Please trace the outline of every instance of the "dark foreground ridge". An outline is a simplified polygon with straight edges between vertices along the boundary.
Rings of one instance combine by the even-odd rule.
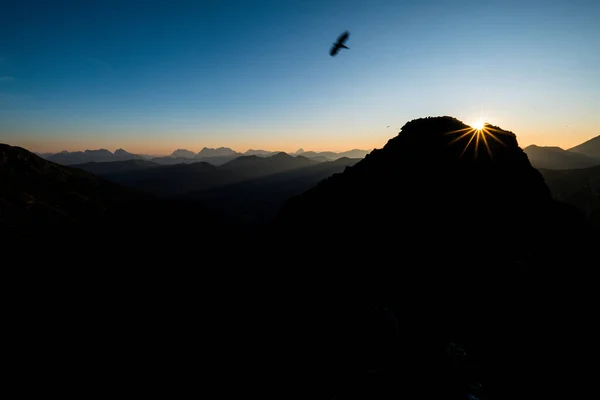
[[[115,262],[101,265],[82,261],[76,270],[45,266],[44,276],[62,277],[70,289],[58,293],[54,290],[27,315],[35,326],[22,332],[33,343],[62,343],[42,348],[49,360],[60,356],[88,366],[90,359],[101,375],[84,374],[79,382],[124,382],[141,391],[216,393],[218,398],[253,397],[334,399],[504,399],[573,397],[592,389],[594,370],[586,360],[596,358],[598,330],[594,318],[597,237],[577,210],[553,200],[541,174],[531,166],[513,134],[490,125],[479,135],[451,116],[413,120],[382,148],[285,204],[275,224],[261,231],[243,230],[232,236],[219,230],[217,240],[195,239],[193,231],[186,235],[193,245],[161,248],[161,239],[133,241],[110,256]],[[66,340],[59,334],[75,326],[78,332]],[[98,254],[111,251],[96,241]],[[56,335],[41,328],[51,326]]]

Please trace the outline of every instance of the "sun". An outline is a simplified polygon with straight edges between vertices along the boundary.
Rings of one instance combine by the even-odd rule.
[[[484,147],[491,159],[492,155],[492,150],[489,144],[490,141],[494,141],[501,145],[506,146],[499,136],[504,135],[504,131],[495,128],[491,125],[487,124],[483,119],[479,119],[465,128],[445,133],[448,135],[455,135],[456,137],[448,143],[451,145],[460,141],[467,141],[460,156],[461,159],[471,144],[473,143],[474,147],[474,156],[476,160],[480,147]]]
[[[482,120],[478,120],[471,124],[471,127],[476,130],[479,131],[483,130],[485,127],[485,122]]]

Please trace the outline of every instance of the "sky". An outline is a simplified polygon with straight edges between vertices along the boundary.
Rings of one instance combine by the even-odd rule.
[[[568,148],[600,135],[600,0],[538,1],[347,0],[343,1],[303,0],[130,1],[126,0],[49,1],[5,0],[0,7],[0,142],[44,152],[123,148],[134,153],[167,154],[181,147],[197,152],[204,147],[229,147],[242,152],[250,148],[291,152],[301,148],[318,151],[381,148],[409,120],[428,116],[451,115],[469,124],[480,118],[515,133],[522,148],[530,144]],[[336,37],[349,30],[348,49],[331,58],[329,50]]]

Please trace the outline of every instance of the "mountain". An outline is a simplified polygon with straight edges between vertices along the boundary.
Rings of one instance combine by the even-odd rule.
[[[324,158],[328,160],[334,160],[345,157],[350,158],[364,158],[371,150],[365,150],[355,149],[343,152],[338,153],[330,151],[317,152],[313,151],[304,151],[303,149],[299,149],[294,155],[301,155],[308,158],[316,158],[314,157]]]
[[[255,223],[257,222],[264,223],[272,221],[283,202],[293,196],[298,195],[311,188],[320,181],[337,173],[341,173],[347,167],[356,164],[360,159],[342,158],[334,161],[319,163],[251,179],[198,192],[185,194],[182,198],[191,199],[201,199],[204,205],[213,209],[217,209],[222,214],[232,219]]]
[[[315,375],[338,382],[343,394],[355,398],[468,398],[474,382],[482,383],[486,398],[540,398],[557,391],[568,393],[588,373],[580,358],[596,345],[599,331],[589,320],[598,298],[594,285],[596,249],[599,237],[576,208],[554,200],[541,174],[531,165],[513,133],[489,124],[480,132],[452,117],[431,117],[410,121],[383,148],[372,151],[361,161],[286,202],[279,213],[270,246],[298,261],[288,266],[293,283],[284,287],[288,296],[295,298],[302,315],[294,318],[294,326],[313,326],[299,337],[319,337],[296,353],[304,360],[318,359]],[[385,310],[396,316],[396,329],[385,323]],[[552,328],[558,323],[569,327],[568,339]],[[547,350],[556,342],[570,343],[556,351]],[[317,225],[336,229],[314,229]]]
[[[7,272],[22,272],[24,279],[10,279],[15,295],[10,310],[19,316],[12,326],[21,359],[64,360],[80,367],[81,373],[69,372],[64,388],[76,381],[99,387],[81,358],[93,359],[101,375],[108,365],[138,386],[172,393],[191,380],[196,387],[198,372],[189,363],[201,360],[201,389],[227,399],[255,393],[273,398],[374,399],[411,398],[444,399],[503,399],[570,398],[586,389],[595,390],[595,372],[588,362],[598,355],[597,339],[600,333],[594,318],[598,302],[596,250],[599,240],[575,208],[552,199],[552,192],[518,146],[515,134],[490,125],[480,134],[450,116],[410,120],[385,146],[285,203],[274,224],[263,227],[222,224],[216,208],[204,209],[203,199],[178,198],[157,202],[133,201],[134,218],[126,211],[100,225],[89,224],[98,234],[58,234],[39,221],[38,240],[18,248],[6,246]],[[324,168],[324,164],[297,157],[276,155],[276,161],[259,157],[232,161],[229,169],[203,163],[155,167],[130,173],[133,180],[163,170],[160,185],[168,185],[190,172],[180,185],[194,183],[208,171],[215,172],[217,185],[226,182],[248,166],[256,175],[278,168],[255,167],[266,161],[284,169],[279,173],[303,175],[309,168]],[[23,156],[7,163],[0,160],[0,209],[5,213],[6,187],[12,193],[36,191],[55,179],[31,169],[37,162]],[[289,176],[278,181],[276,174],[257,176],[252,188],[272,179],[265,192],[237,189],[239,208],[261,199],[277,199],[264,194],[294,180]],[[97,203],[112,188],[93,193],[77,190],[76,180],[44,192],[49,196],[75,194],[75,205]],[[83,171],[59,166],[63,180],[83,174],[103,186],[106,182]],[[297,161],[299,168],[284,170]]]
[[[184,149],[176,149],[170,156],[170,157],[175,158],[194,158],[196,154],[194,152]]]
[[[119,161],[138,160],[142,160],[146,158],[145,156],[133,154],[128,152],[123,149],[116,149],[112,157],[107,161]]]
[[[600,159],[595,159],[581,153],[573,152],[564,150],[558,147],[542,147],[534,145],[530,145],[524,149],[531,163],[535,168],[558,169],[564,169],[585,168],[597,165],[600,165]]]
[[[201,157],[197,157],[193,160],[196,161],[201,161],[209,163],[216,166],[219,166],[224,164],[241,156],[241,153],[236,153],[238,154],[221,156]]]
[[[51,155],[45,158],[48,160],[62,165],[77,164],[88,162],[91,161],[83,154],[85,153],[80,151],[74,152],[62,151],[62,152]]]
[[[160,164],[146,160],[136,159],[132,159],[134,160],[103,162],[92,162],[80,164],[74,164],[69,167],[83,170],[99,176],[119,174],[122,173],[136,171],[159,166]]]
[[[252,178],[286,171],[304,167],[318,163],[300,155],[295,157],[283,152],[281,152],[269,157],[249,156],[242,156],[237,158],[222,165],[220,169],[224,171],[228,171],[235,174],[238,178],[245,179]]]
[[[151,165],[147,163],[118,165],[114,167],[114,173],[110,166],[94,166],[84,165],[86,169],[92,168],[105,178],[119,184],[155,194],[168,196],[179,195],[194,191],[199,191],[268,175],[300,168],[316,164],[317,162],[301,157],[293,157],[283,152],[270,157],[248,156],[241,156],[219,166],[206,162],[199,161],[182,163],[171,165],[163,165],[158,168],[145,168]],[[127,167],[129,171],[119,171]],[[151,163],[155,163],[155,158]]]
[[[236,152],[230,148],[222,147],[214,149],[215,148],[207,148],[205,147],[193,158],[197,161],[202,161],[210,163],[217,166],[224,164],[242,155],[241,153]]]
[[[347,151],[338,153],[337,158],[347,157],[348,158],[363,158],[368,154],[370,153],[370,150],[366,150],[355,149]]]
[[[0,178],[2,182],[0,186],[0,225],[4,234],[26,238],[32,238],[52,234],[52,230],[67,226],[73,229],[88,230],[101,221],[113,210],[133,202],[147,200],[147,196],[119,186],[84,171],[59,165],[44,159],[22,148],[0,144]]]
[[[333,160],[324,156],[323,156],[317,155],[319,156],[305,157],[311,160],[313,160],[319,162],[326,162],[333,161]],[[306,156],[301,156],[304,157]]]
[[[223,173],[214,165],[204,162],[194,162],[192,163],[182,163],[174,165],[163,165],[156,167],[131,169],[127,171],[117,171],[110,173],[102,174],[102,177],[118,184],[146,192],[158,195],[175,195],[200,190],[218,185],[230,178],[227,173]]]
[[[63,165],[70,165],[92,162],[124,161],[134,159],[144,159],[143,156],[133,154],[121,149],[117,149],[114,154],[108,150],[104,149],[97,150],[89,150],[73,152],[65,151],[44,157],[48,160]]]
[[[36,152],[32,152],[42,158],[46,159],[51,156],[55,154],[56,153],[52,153]]]
[[[539,169],[552,193],[555,199],[572,205],[583,211],[587,219],[595,226],[600,229],[600,165],[594,167],[582,169],[559,170]]]
[[[318,152],[312,151],[305,151],[301,153],[301,156],[308,158],[319,157],[324,157],[330,160],[334,160],[334,159],[338,158],[338,153],[329,151]]]
[[[278,152],[262,150],[256,150],[250,149],[243,153],[244,156],[249,156],[253,155],[265,157],[271,156],[277,154]]]
[[[572,148],[568,149],[569,152],[573,152],[587,156],[596,159],[600,160],[600,135]]]

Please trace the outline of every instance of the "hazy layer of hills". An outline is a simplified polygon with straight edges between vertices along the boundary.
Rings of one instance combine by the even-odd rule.
[[[64,151],[59,153],[38,153],[39,156],[62,165],[71,165],[88,163],[93,162],[103,162],[137,160],[146,160],[162,165],[172,165],[186,163],[192,163],[202,161],[218,166],[242,156],[248,156],[269,157],[282,152],[249,149],[244,153],[240,153],[226,147],[214,148],[205,148],[197,153],[184,149],[178,149],[168,156],[157,157],[146,155],[141,155],[129,153],[122,149],[118,149],[113,153],[106,149],[71,152]],[[293,154],[295,156],[302,155],[303,157],[313,159],[320,162],[332,161],[342,158],[362,158],[371,151],[369,150],[360,150],[356,149],[339,153],[333,152],[304,152],[301,148]]]
[[[533,145],[526,147],[524,150],[533,166],[537,168],[554,169],[560,170],[592,167],[600,164],[600,135],[571,149],[565,150],[559,147],[544,147]]]
[[[46,161],[21,148],[0,147],[0,221],[3,235],[20,228],[27,240],[5,242],[17,261],[11,269],[37,264],[78,292],[57,306],[51,302],[62,292],[44,281],[44,301],[36,302],[36,308],[48,307],[48,317],[34,319],[47,326],[77,326],[77,335],[68,336],[68,341],[95,344],[84,356],[105,361],[115,370],[124,353],[129,358],[122,370],[136,366],[139,375],[188,379],[196,381],[198,359],[206,368],[201,370],[203,388],[226,398],[240,397],[237,392],[300,398],[368,398],[495,399],[568,398],[583,387],[596,387],[588,361],[596,358],[599,329],[593,317],[599,299],[595,284],[598,235],[592,226],[597,195],[597,167],[568,171],[537,171],[510,131],[487,125],[487,141],[454,117],[436,117],[411,120],[385,146],[358,160],[345,159],[321,163],[301,155],[282,154],[240,157],[218,166],[202,161],[171,166],[134,161],[80,166],[100,175]],[[274,223],[256,225],[256,221],[274,212]],[[69,228],[60,230],[47,222],[56,220]],[[35,346],[37,330],[27,330]],[[90,332],[98,333],[103,340],[91,340]],[[559,200],[582,204],[580,209]]]

